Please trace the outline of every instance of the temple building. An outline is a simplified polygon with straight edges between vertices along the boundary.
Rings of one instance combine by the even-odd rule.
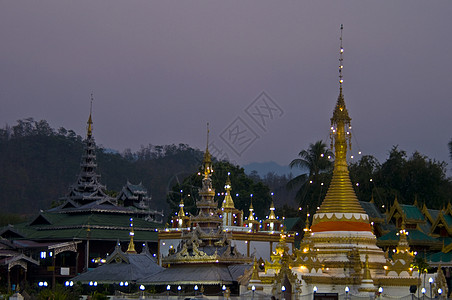
[[[197,291],[201,294],[219,294],[224,293],[238,295],[240,291],[240,287],[251,274],[252,264],[252,258],[239,252],[230,239],[227,232],[223,228],[223,221],[218,214],[218,204],[216,200],[211,178],[212,166],[211,156],[207,148],[204,157],[202,186],[199,190],[200,199],[196,203],[198,210],[198,214],[190,217],[190,227],[182,231],[172,231],[181,235],[179,243],[169,249],[168,254],[160,257],[161,263],[165,268],[162,272],[143,278],[137,282],[146,286],[151,285],[156,287],[157,291],[165,291],[187,295]],[[185,217],[181,204],[178,218],[181,222],[177,221],[177,225],[185,223],[181,217]]]
[[[87,272],[81,274],[65,282],[65,286],[73,286],[73,284],[78,282],[87,286],[95,287],[98,285],[109,285],[112,291],[117,290],[127,292],[131,286],[136,285],[136,281],[160,272],[164,269],[157,264],[156,258],[150,253],[146,243],[142,245],[141,254],[135,250],[134,237],[134,230],[133,219],[131,219],[130,230],[130,240],[126,251],[122,251],[120,241],[117,242],[114,252],[101,259],[98,260],[99,267],[93,269]]]
[[[31,222],[7,226],[0,230],[0,237],[22,244],[27,245],[28,249],[34,249],[33,259],[39,261],[41,269],[37,272],[27,275],[29,281],[33,283],[39,282],[61,283],[82,272],[98,266],[99,259],[114,251],[118,241],[129,241],[129,228],[130,218],[135,218],[135,237],[140,251],[143,243],[149,244],[151,250],[155,255],[157,251],[157,229],[162,227],[163,213],[149,208],[150,199],[145,188],[141,185],[134,185],[128,182],[121,191],[118,198],[112,198],[106,191],[106,187],[100,183],[100,176],[97,172],[96,147],[93,135],[93,125],[91,112],[87,124],[87,131],[84,149],[80,165],[80,170],[76,182],[71,187],[59,206],[40,212]]]
[[[171,225],[167,228],[159,230],[159,258],[168,255],[183,239],[184,234],[198,227],[198,220],[204,221],[208,214],[214,214],[216,222],[221,222],[222,230],[226,232],[232,243],[239,252],[250,256],[254,256],[262,262],[269,259],[274,251],[276,246],[280,239],[280,233],[282,229],[288,231],[287,238],[288,247],[292,250],[295,246],[295,238],[298,233],[291,230],[300,218],[293,218],[286,220],[278,217],[275,213],[275,208],[273,202],[270,207],[268,217],[264,220],[258,221],[254,214],[254,210],[252,201],[253,195],[251,197],[248,217],[244,217],[244,212],[236,208],[234,202],[232,195],[233,186],[228,173],[224,188],[224,197],[219,208],[217,202],[213,202],[205,203],[201,201],[197,201],[197,206],[200,212],[197,216],[189,216],[184,210],[184,203],[182,198],[179,205],[179,211],[171,218]],[[209,166],[204,169],[212,167],[211,157],[207,146],[204,160]],[[217,226],[220,224],[215,223],[208,226]],[[215,198],[215,194],[211,197]]]

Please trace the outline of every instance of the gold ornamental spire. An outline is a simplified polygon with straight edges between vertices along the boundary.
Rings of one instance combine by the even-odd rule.
[[[92,135],[92,123],[93,125],[92,118],[92,106],[94,98],[93,99],[93,94],[91,94],[90,111],[89,118],[87,124],[88,124],[87,129],[87,136],[89,139]]]
[[[181,189],[181,200],[179,206],[180,208],[178,213],[178,217],[182,217],[185,216],[184,207],[184,203],[182,195],[183,191]]]
[[[274,203],[272,198],[272,202],[270,208],[270,213],[268,218],[269,220],[273,220],[276,219],[275,210],[275,208]]]
[[[135,254],[137,253],[134,246],[134,235],[133,222],[133,218],[130,218],[130,225],[131,229],[129,234],[130,236],[130,240],[128,248],[126,252],[126,253],[130,253]]]
[[[341,25],[339,79],[340,89],[338,99],[331,120],[331,143],[335,151],[335,160],[332,180],[326,196],[320,208],[316,213],[353,213],[366,214],[359,203],[351,183],[347,163],[347,146],[351,147],[351,134],[350,130],[351,119],[349,116],[342,91],[343,77],[342,73],[343,67],[343,56],[344,50],[342,44],[342,35],[343,25]]]
[[[307,211],[305,224],[305,228],[303,230],[305,234],[305,237],[307,237],[311,235],[311,232],[309,218],[310,217],[309,210],[309,206],[307,206]]]
[[[207,139],[206,148],[203,161],[204,175],[205,179],[206,178],[213,172],[212,166],[212,162],[211,155],[208,148],[209,144],[209,136],[210,132],[209,127],[209,123],[207,123]]]
[[[233,200],[231,194],[231,190],[232,188],[230,178],[230,172],[228,172],[228,176],[225,185],[225,198],[222,205],[222,208],[235,208]]]
[[[369,266],[369,257],[367,253],[365,257],[364,270],[363,279],[368,280],[372,280],[372,279]]]
[[[249,210],[249,215],[248,220],[252,221],[256,220],[254,218],[254,210],[252,202],[253,194],[251,194],[251,200]]]

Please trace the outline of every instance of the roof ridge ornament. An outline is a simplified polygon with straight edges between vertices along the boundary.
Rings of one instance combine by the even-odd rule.
[[[92,92],[91,94],[90,107],[90,111],[89,118],[87,124],[88,124],[87,129],[87,136],[89,139],[92,135],[92,123],[93,125],[92,116],[92,108],[94,97]]]
[[[211,172],[212,173],[213,172],[212,165],[212,160],[211,155],[208,148],[209,142],[209,136],[210,132],[209,127],[209,122],[207,122],[207,131],[206,148],[203,161],[204,173],[204,178],[208,178]]]

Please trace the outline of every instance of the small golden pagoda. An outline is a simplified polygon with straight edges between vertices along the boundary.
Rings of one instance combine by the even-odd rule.
[[[246,225],[252,232],[256,232],[259,230],[260,224],[255,218],[254,215],[254,210],[252,200],[252,196],[251,198],[249,210],[249,215],[246,221]]]
[[[243,211],[236,209],[234,203],[233,199],[231,195],[232,187],[230,177],[230,172],[228,172],[228,176],[224,187],[225,189],[225,197],[222,204],[221,210],[221,214],[223,221],[223,228],[228,229],[233,226],[243,226]]]
[[[130,218],[130,227],[131,229],[129,234],[130,236],[130,241],[126,253],[136,254],[137,253],[135,249],[134,240],[134,233],[133,222],[133,218]]]
[[[275,208],[273,200],[272,201],[270,208],[270,213],[268,217],[263,223],[263,230],[266,231],[279,231],[281,230],[283,225],[281,220],[278,219],[275,214]]]
[[[189,225],[190,217],[186,215],[185,211],[184,210],[184,202],[181,193],[181,200],[179,205],[179,209],[178,213],[174,216],[173,216],[171,221],[172,225],[171,227],[174,229],[178,228],[179,229],[187,228],[191,225]]]
[[[394,253],[393,252],[392,259],[386,268],[385,266],[386,274],[390,276],[405,276],[412,275],[413,271],[411,267],[411,263],[413,262],[414,258],[414,253],[410,249],[408,242],[407,237],[409,233],[405,228],[405,222],[402,222],[402,229],[398,232],[399,241]]]

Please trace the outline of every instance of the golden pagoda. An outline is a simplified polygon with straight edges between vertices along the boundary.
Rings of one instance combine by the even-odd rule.
[[[270,213],[267,219],[264,221],[263,226],[263,230],[266,231],[279,231],[281,230],[283,225],[281,220],[278,218],[277,217],[275,213],[275,208],[273,200],[272,201],[270,208]],[[273,197],[273,192],[272,195]]]
[[[243,211],[236,209],[234,203],[231,193],[232,187],[230,177],[230,172],[228,172],[227,179],[224,187],[225,189],[225,197],[222,204],[221,211],[221,216],[223,220],[223,228],[228,229],[233,226],[242,226],[243,222]]]
[[[214,198],[215,196],[215,191],[212,185],[211,173],[213,173],[212,160],[208,147],[209,133],[209,129],[207,129],[207,144],[203,161],[203,171],[202,188],[199,189],[199,196],[202,198],[196,202],[196,205],[199,210],[198,215],[192,216],[190,220],[191,226],[197,228],[212,239],[212,240],[219,239],[221,230],[220,226],[222,222],[217,213],[218,205]]]
[[[301,244],[304,249],[295,251],[296,256],[293,270],[299,270],[299,275],[303,280],[307,291],[332,292],[340,286],[343,292],[345,286],[353,294],[372,293],[380,286],[396,286],[405,288],[418,282],[407,271],[403,277],[393,278],[385,273],[389,263],[382,249],[376,245],[376,237],[373,233],[369,217],[361,206],[355,193],[350,179],[347,162],[347,152],[351,145],[351,119],[347,110],[343,93],[343,66],[342,28],[341,24],[339,79],[339,94],[331,121],[331,146],[335,153],[335,159],[332,179],[325,198],[313,217],[311,227],[307,221],[305,235]],[[409,271],[409,266],[404,265],[404,270]]]
[[[171,227],[175,229],[175,228],[179,229],[188,228],[189,226],[189,220],[190,220],[189,216],[187,216],[184,210],[184,202],[182,196],[182,189],[181,191],[181,200],[179,205],[179,209],[178,214],[177,212],[175,216],[173,216],[171,221],[172,225]]]
[[[131,229],[129,233],[130,237],[130,241],[126,253],[136,254],[137,253],[135,249],[134,240],[134,233],[133,222],[133,218],[130,218],[130,227]]]
[[[252,200],[252,196],[251,198],[249,210],[249,214],[248,218],[246,222],[246,226],[253,232],[257,232],[258,231],[260,226],[259,222],[255,219],[254,214],[254,210]]]

